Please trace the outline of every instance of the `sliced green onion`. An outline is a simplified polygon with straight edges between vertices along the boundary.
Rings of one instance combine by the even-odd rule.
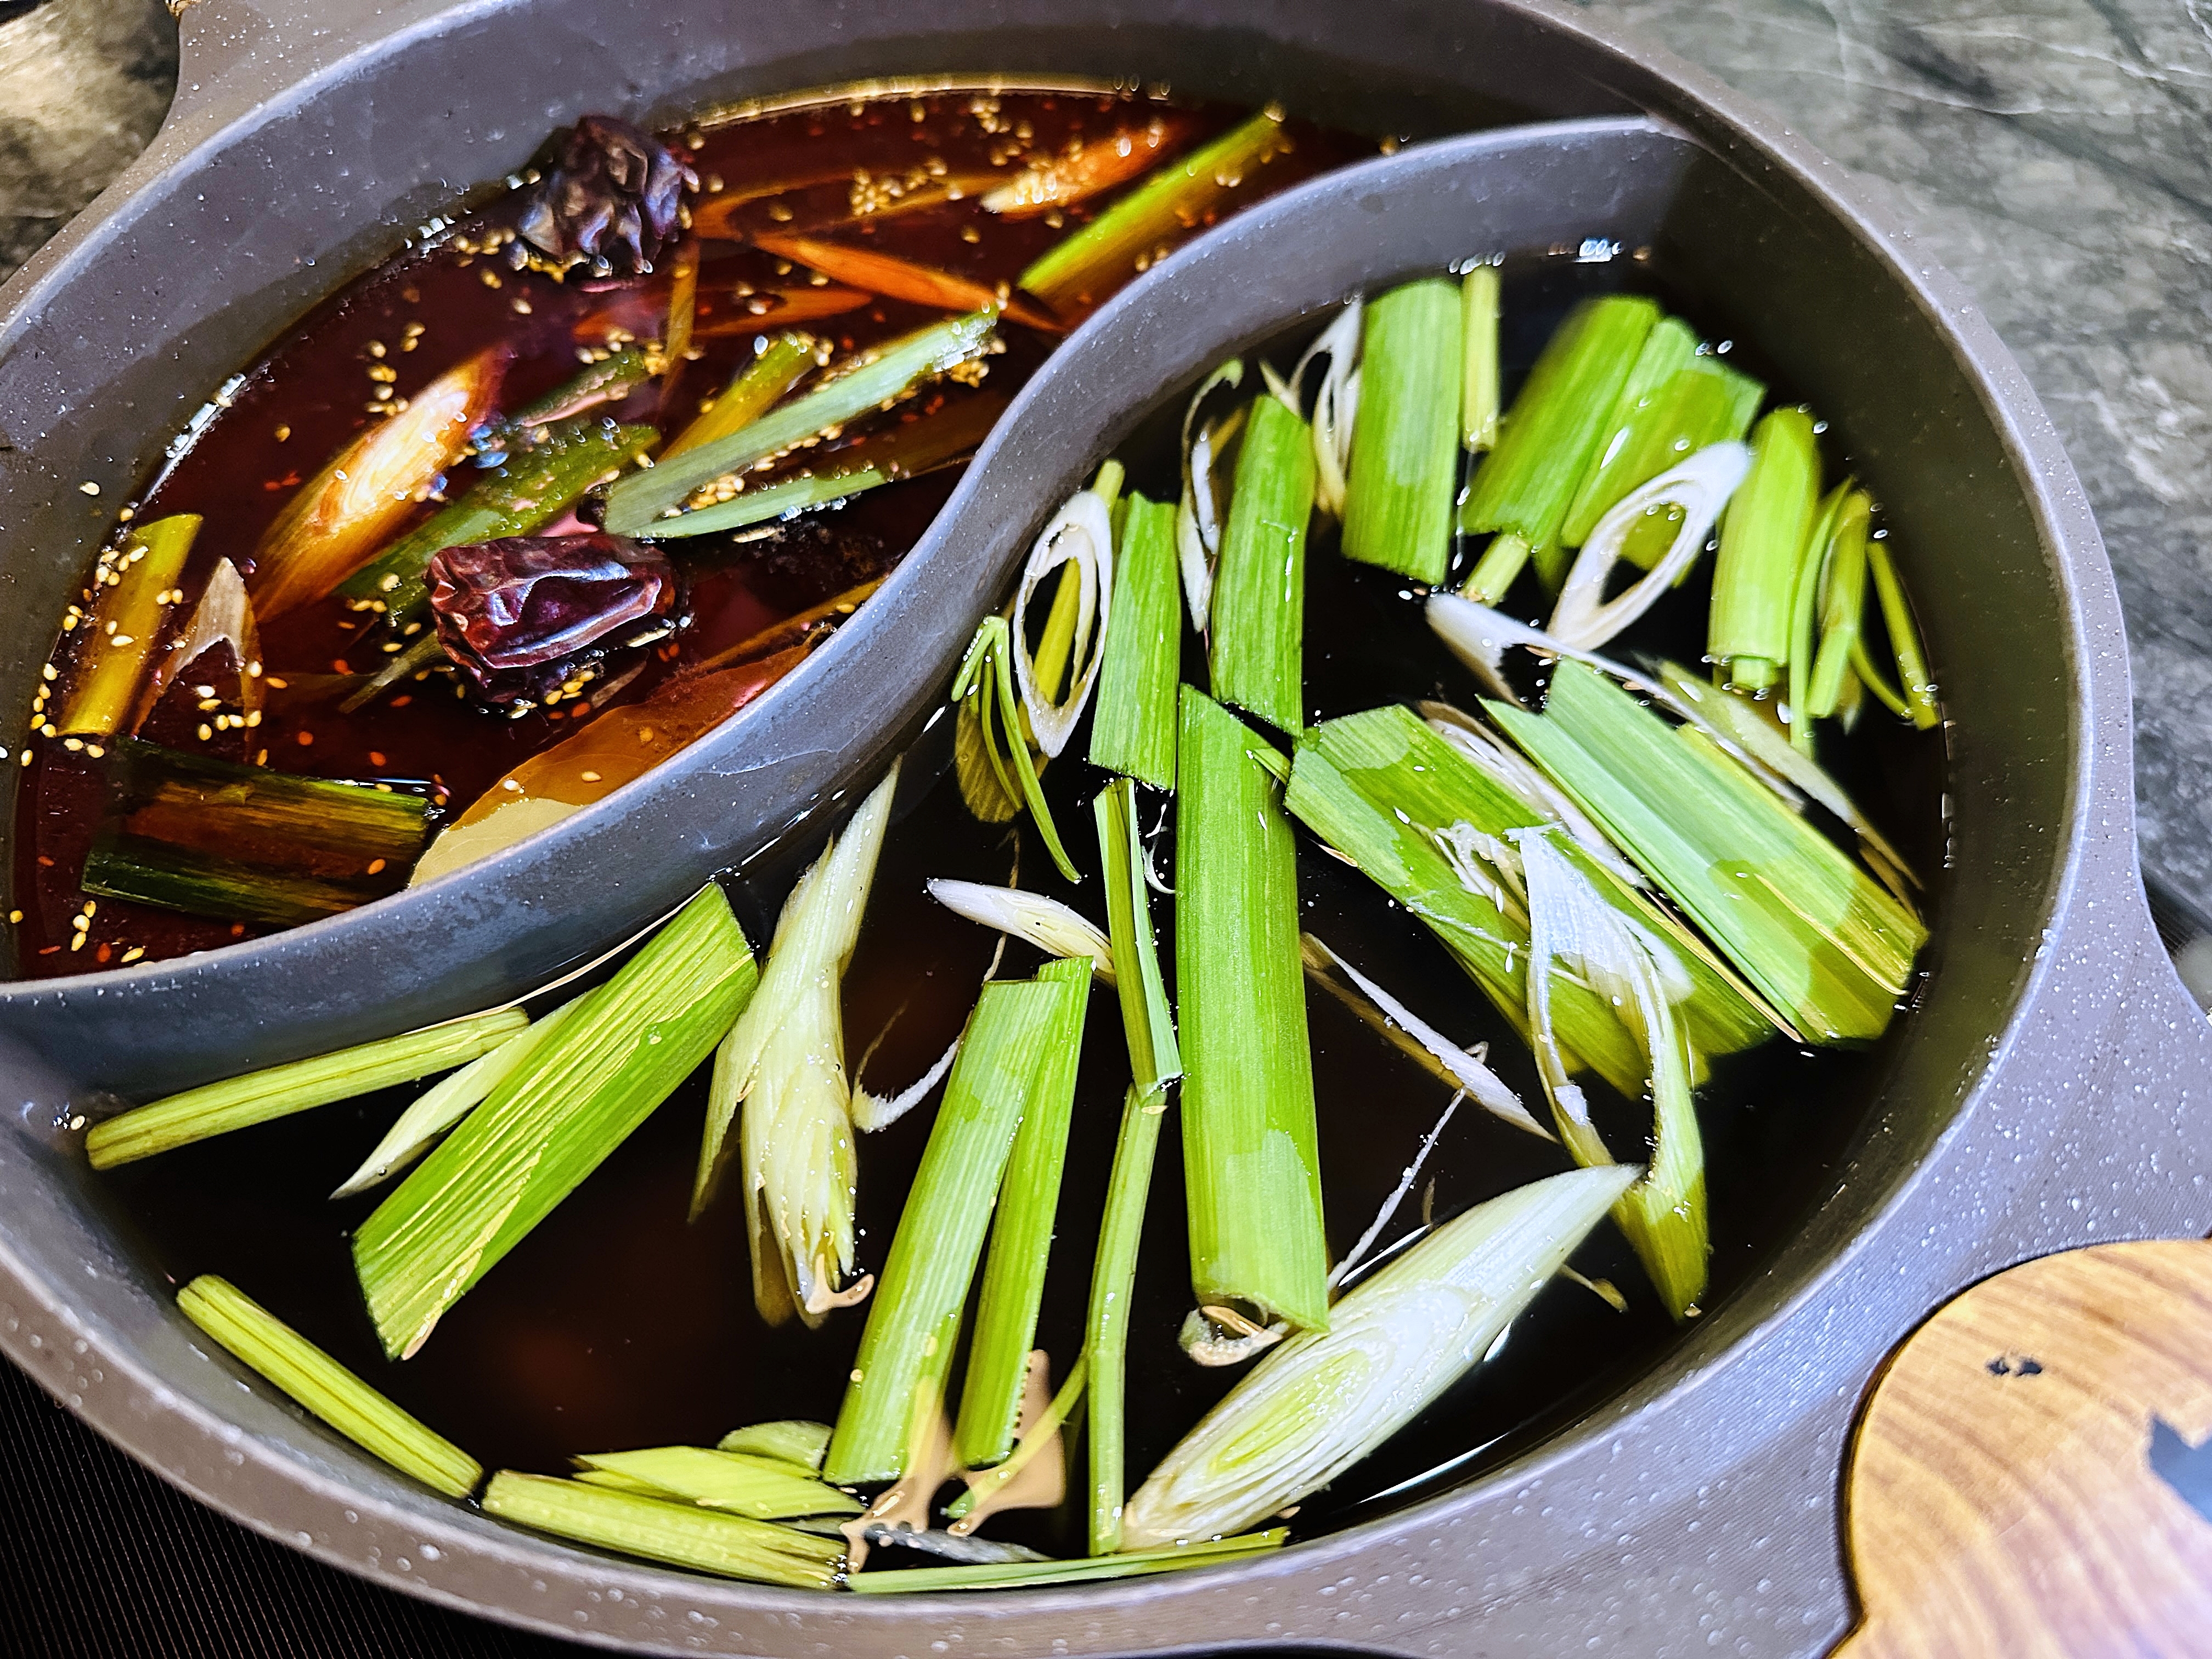
[[[1176,544],[1183,587],[1193,628],[1204,635],[1209,625],[1216,564],[1219,553],[1224,516],[1216,465],[1243,424],[1248,406],[1242,404],[1217,421],[1202,421],[1201,410],[1208,397],[1220,386],[1239,387],[1244,372],[1242,361],[1232,358],[1217,367],[1199,384],[1187,407],[1181,436],[1182,485],[1176,520]]]
[[[879,1571],[856,1574],[848,1580],[847,1588],[862,1594],[1008,1589],[1092,1582],[1158,1573],[1244,1559],[1278,1548],[1288,1536],[1288,1528],[1278,1528],[1268,1531],[1169,1547],[1076,1559]]]
[[[1801,407],[1773,410],[1759,422],[1753,437],[1753,465],[1723,520],[1715,574],[1706,655],[1723,666],[1729,684],[1756,693],[1775,686],[1790,658],[1791,611],[1798,572],[1817,509],[1820,466],[1811,415]]]
[[[801,1419],[787,1419],[738,1428],[721,1437],[717,1449],[788,1463],[819,1473],[832,1431],[827,1425]]]
[[[1941,720],[1933,684],[1909,602],[1882,538],[1876,536],[1867,541],[1866,554],[1899,672],[1899,682],[1910,720],[1919,729],[1930,729]]]
[[[649,532],[653,538],[672,539],[747,527],[846,500],[883,485],[915,477],[967,459],[1006,407],[1005,399],[992,394],[963,396],[935,414],[898,423],[830,453],[819,472],[810,471],[754,489],[743,489],[730,500],[653,521]]]
[[[1694,1064],[1662,980],[1663,967],[1650,935],[1639,937],[1558,849],[1555,830],[1518,834],[1531,921],[1530,1024],[1539,1069],[1562,1142],[1577,1164],[1586,1168],[1612,1167],[1616,1162],[1591,1123],[1583,1091],[1570,1079],[1558,1044],[1549,1003],[1555,961],[1577,972],[1604,996],[1646,1054],[1654,1113],[1650,1161],[1641,1180],[1620,1196],[1613,1214],[1676,1321],[1692,1317],[1706,1285],[1710,1249],[1702,1143],[1689,1081]]]
[[[1656,326],[1619,403],[1607,438],[1562,526],[1562,540],[1570,546],[1583,544],[1599,520],[1635,488],[1714,443],[1740,441],[1746,434],[1765,388],[1716,356],[1696,355],[1696,337],[1679,321],[1669,317]],[[1626,556],[1649,568],[1651,560],[1638,554],[1645,541],[1632,538]],[[1647,367],[1659,373],[1656,380],[1646,380]]]
[[[1146,1097],[1182,1074],[1182,1063],[1176,1036],[1173,1015],[1164,991],[1149,910],[1145,853],[1138,836],[1133,785],[1125,777],[1109,786],[1094,799],[1093,806],[1109,916],[1115,982],[1118,991],[1135,1086]]]
[[[1499,425],[1498,442],[1476,471],[1459,514],[1462,533],[1500,532],[1465,590],[1481,603],[1496,604],[1533,551],[1547,559],[1556,553],[1564,519],[1607,435],[1606,422],[1661,311],[1653,301],[1636,296],[1613,295],[1583,303],[1557,328]]]
[[[1210,633],[1212,689],[1218,700],[1252,712],[1288,732],[1302,727],[1302,649],[1307,528],[1313,507],[1315,470],[1311,435],[1304,422],[1273,397],[1255,400],[1239,453],[1212,605]]]
[[[1113,615],[1107,627],[1089,753],[1090,763],[1165,790],[1173,788],[1182,637],[1182,607],[1178,599],[1173,507],[1131,494],[1118,538]]]
[[[808,1475],[793,1474],[788,1464],[738,1453],[680,1445],[580,1456],[574,1461],[584,1470],[618,1475],[672,1498],[761,1520],[860,1513],[864,1506],[847,1494]]]
[[[390,1401],[219,1276],[203,1274],[188,1282],[178,1293],[179,1309],[214,1340],[313,1414],[377,1458],[450,1498],[466,1498],[484,1473],[475,1460]]]
[[[1790,616],[1790,644],[1784,717],[1790,725],[1789,744],[1808,759],[1815,752],[1813,719],[1807,708],[1817,645],[1816,611],[1827,563],[1855,494],[1848,479],[1821,501],[1803,550],[1794,585]]]
[[[982,619],[949,694],[959,709],[955,762],[964,800],[984,822],[1004,822],[1026,805],[1058,869],[1072,882],[1081,877],[1065,849],[1039,784],[1037,763],[1030,753],[1020,700],[1015,686],[1010,626],[1004,617],[992,615]]]
[[[751,424],[775,405],[817,362],[817,343],[807,335],[787,331],[757,339],[755,356],[741,366],[720,395],[670,442],[660,458],[663,463],[680,454],[726,438]]]
[[[702,1062],[751,996],[757,975],[750,950],[719,887],[709,884],[607,982],[588,994],[551,1036],[454,1130],[366,1220],[352,1242],[356,1270],[386,1354],[404,1358],[419,1349],[441,1316],[591,1173]]]
[[[1651,326],[1603,420],[1598,442],[1560,527],[1559,538],[1564,546],[1577,546],[1612,501],[1602,498],[1608,493],[1614,501],[1638,480],[1620,480],[1627,451],[1635,442],[1638,415],[1646,415],[1673,378],[1695,357],[1699,342],[1696,332],[1678,319],[1662,314]],[[1679,454],[1667,457],[1660,470],[1683,458]],[[1609,471],[1614,476],[1600,482]]]
[[[1822,574],[1819,616],[1819,644],[1805,698],[1809,718],[1830,718],[1840,713],[1845,680],[1850,674],[1853,648],[1863,632],[1868,572],[1867,553],[1871,503],[1864,493],[1856,491],[1847,497],[1838,514]]]
[[[1193,1286],[1200,1306],[1220,1305],[1309,1329],[1328,1325],[1327,1255],[1316,1152],[1315,1105],[1300,957],[1295,845],[1274,777],[1249,751],[1265,744],[1234,716],[1188,686],[1182,690],[1177,836],[1176,937],[1183,1082],[1184,1145]]]
[[[88,617],[79,624],[85,644],[72,672],[70,691],[54,725],[63,734],[99,738],[112,737],[131,715],[167,610],[182,599],[179,583],[203,519],[198,514],[175,514],[134,526],[124,546],[102,555],[93,574],[94,595]]]
[[[1333,322],[1303,352],[1288,380],[1293,410],[1309,367],[1319,358],[1328,364],[1315,393],[1311,423],[1316,467],[1316,507],[1339,520],[1343,517],[1358,404],[1364,306],[1359,296],[1354,295]]]
[[[469,1017],[189,1090],[119,1114],[93,1126],[85,1138],[88,1157],[94,1169],[112,1168],[212,1137],[371,1092],[468,1063],[497,1048],[530,1023],[521,1010],[507,1009]]]
[[[649,355],[642,347],[626,345],[587,365],[570,380],[508,415],[499,424],[517,435],[532,428],[542,428],[608,403],[623,401],[639,386],[654,378],[655,369]],[[665,355],[681,356],[681,348]]]
[[[1695,726],[1674,727],[1584,664],[1563,660],[1555,672],[1543,717],[1496,705],[1492,712],[1510,735],[1723,951],[1740,970],[1808,1040],[1822,1043],[1868,1041],[1886,1029],[1927,935],[1923,924],[1852,860]]]
[[[1087,308],[1146,267],[1164,243],[1183,236],[1224,194],[1243,184],[1245,177],[1292,146],[1281,130],[1281,112],[1271,110],[1255,116],[1194,152],[1164,166],[1150,179],[1060,242],[1023,271],[1016,285],[1067,317]]]
[[[254,724],[265,700],[258,631],[244,579],[229,558],[218,558],[182,632],[154,661],[143,681],[129,721],[132,732],[138,731],[168,690],[208,653],[220,647],[228,647],[230,661],[222,676],[237,687],[234,702],[249,725]],[[172,596],[180,597],[181,590],[172,587]]]
[[[845,1544],[792,1528],[582,1482],[502,1470],[493,1476],[481,1500],[484,1511],[520,1525],[609,1551],[724,1577],[811,1589],[833,1589],[842,1577]]]
[[[1067,988],[1057,1027],[1048,1037],[1030,1085],[994,1215],[955,1437],[956,1455],[971,1469],[1000,1462],[1011,1453],[1042,1302],[1073,1115],[1076,1074],[1091,973],[1088,960],[1047,963],[1038,972],[1038,981]]]
[[[1219,1534],[1264,1521],[1329,1483],[1401,1431],[1485,1356],[1496,1339],[1537,1294],[1638,1173],[1633,1167],[1564,1173],[1510,1191],[1453,1218],[1355,1286],[1337,1302],[1328,1329],[1302,1334],[1267,1355],[1163,1461],[1130,1500],[1125,1514],[1125,1545],[1132,1549]]]
[[[1370,301],[1366,307],[1358,410],[1346,491],[1342,547],[1346,557],[1390,569],[1432,586],[1444,580],[1453,541],[1463,384],[1468,375],[1462,297],[1449,280],[1439,277],[1408,283]]]
[[[1712,527],[1750,470],[1753,453],[1742,444],[1723,441],[1706,447],[1680,464],[1632,489],[1598,520],[1567,574],[1547,630],[1563,643],[1586,650],[1602,646],[1637,620],[1701,557]],[[1645,575],[1611,599],[1606,596],[1615,566],[1626,557],[1630,539],[1667,506],[1679,513],[1679,520],[1659,517],[1656,521],[1670,525],[1672,540]]]
[[[1109,503],[1097,492],[1078,489],[1044,526],[1033,544],[1018,585],[1009,629],[1013,667],[1030,738],[1048,757],[1060,755],[1088,704],[1103,655],[1099,633],[1109,625],[1113,585],[1113,535]],[[1038,586],[1055,569],[1061,573],[1043,641],[1035,654],[1029,645],[1028,605]]]
[[[1137,1261],[1159,1136],[1168,1100],[1164,1092],[1149,1100],[1133,1085],[1125,1101],[1098,1235],[1086,1317],[1084,1355],[1089,1372],[1088,1414],[1090,1471],[1088,1547],[1092,1555],[1109,1554],[1121,1548],[1125,1483],[1126,1353]]]
[[[784,904],[758,990],[719,1045],[690,1207],[694,1219],[703,1212],[718,1182],[740,1103],[743,1185],[757,1309],[773,1325],[797,1312],[810,1327],[867,1291],[865,1282],[850,1293],[841,1289],[854,1267],[856,1170],[840,998],[843,974],[855,947],[899,777],[896,763],[793,888]]]
[[[933,899],[964,918],[1018,939],[1054,957],[1089,957],[1097,974],[1111,983],[1116,974],[1113,949],[1107,934],[1086,918],[1059,901],[1024,890],[944,878],[930,878],[924,889]]]
[[[1499,366],[1500,270],[1496,260],[1484,260],[1468,264],[1461,283],[1462,359],[1460,422],[1462,443],[1467,453],[1479,454],[1494,447],[1498,435],[1500,401]]]
[[[1052,1059],[1085,991],[1078,981],[1042,979],[1026,981],[993,981],[983,987],[896,1232],[823,1466],[824,1478],[836,1486],[896,1480],[907,1471],[912,1414],[930,1355],[950,1344],[930,1341],[965,1303],[1015,1136],[1036,1078]]]
[[[978,356],[987,349],[997,320],[995,311],[980,311],[933,324],[862,353],[852,367],[725,437],[700,444],[660,465],[620,480],[608,494],[605,527],[611,533],[637,536],[665,533],[656,521],[702,485],[757,464],[894,401],[918,381]]]
[[[379,1185],[410,1164],[486,1097],[556,1030],[578,1004],[574,1000],[558,1006],[440,1082],[410,1104],[353,1175],[331,1195],[335,1199],[354,1195]]]

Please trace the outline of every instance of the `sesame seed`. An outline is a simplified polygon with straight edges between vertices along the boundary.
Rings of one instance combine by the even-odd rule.
[[[582,781],[589,782],[597,782],[602,781],[602,775],[596,770],[583,770],[580,775]]]
[[[275,441],[281,443],[288,441],[292,432],[292,428],[288,424],[280,424],[274,431]]]
[[[90,481],[85,481],[79,485],[80,492],[88,496],[98,496],[100,493],[100,488],[97,483]]]
[[[135,946],[125,951],[120,960],[126,964],[137,961],[145,955],[145,947]]]
[[[381,873],[386,867],[386,860],[380,857],[372,860],[366,867],[366,873],[372,876]]]
[[[201,723],[197,729],[197,736],[199,740],[204,742],[210,740],[213,734],[211,727],[208,723]]]

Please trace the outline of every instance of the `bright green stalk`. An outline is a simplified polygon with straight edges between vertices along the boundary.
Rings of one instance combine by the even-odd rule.
[[[845,1065],[841,994],[842,978],[857,941],[896,789],[896,763],[792,890],[781,913],[761,988],[718,1048],[690,1207],[694,1219],[703,1212],[720,1176],[738,1106],[743,1187],[757,1310],[772,1325],[796,1313],[811,1328],[846,1300],[841,1287],[854,1268],[856,1159],[851,1117],[851,1085]]]
[[[1624,453],[1632,445],[1639,415],[1648,419],[1650,409],[1678,371],[1687,366],[1696,355],[1698,340],[1696,332],[1678,319],[1663,315],[1652,325],[1602,422],[1598,443],[1562,523],[1559,538],[1564,546],[1579,547],[1605,509],[1634,486],[1620,477]],[[1670,457],[1666,465],[1685,459],[1686,455]]]
[[[1218,1535],[1266,1520],[1328,1484],[1406,1426],[1486,1355],[1494,1340],[1541,1290],[1638,1173],[1619,1168],[1561,1174],[1505,1193],[1450,1220],[1356,1285],[1338,1301],[1328,1331],[1300,1334],[1266,1354],[1159,1465],[1130,1500],[1125,1516],[1127,1543],[1135,1547]]]
[[[726,1434],[717,1444],[718,1449],[794,1465],[819,1473],[831,1432],[828,1425],[805,1420],[786,1419],[739,1428]]]
[[[1171,1009],[1163,985],[1146,890],[1145,853],[1138,836],[1133,787],[1127,778],[1117,780],[1094,798],[1093,805],[1108,909],[1115,982],[1130,1052],[1133,1077],[1139,1094],[1148,1096],[1182,1073]]]
[[[1406,708],[1393,706],[1329,721],[1310,729],[1300,742],[1285,801],[1292,813],[1427,925],[1502,1013],[1523,1030],[1527,1006],[1528,918],[1516,894],[1472,861],[1468,830],[1495,838],[1547,822],[1550,814],[1481,769]],[[1699,1053],[1732,1053],[1762,1042],[1774,1029],[1735,979],[1698,941],[1634,888],[1571,842],[1562,854],[1634,925],[1669,943],[1687,988],[1683,1015]],[[1560,1038],[1572,1053],[1631,1098],[1642,1092],[1645,1061],[1603,999],[1571,976],[1551,988]]]
[[[98,738],[113,737],[129,719],[170,606],[181,602],[180,579],[203,520],[198,514],[175,514],[134,526],[124,547],[100,556],[93,578],[94,598],[78,637],[86,641],[71,674],[71,688],[55,726],[64,735]]]
[[[432,557],[445,549],[535,532],[562,514],[594,484],[630,465],[658,441],[658,431],[649,424],[609,428],[589,417],[564,421],[527,440],[517,434],[507,461],[478,480],[466,493],[397,541],[338,586],[336,592],[349,599],[381,601],[393,614],[428,604],[422,578]]]
[[[625,346],[583,368],[568,380],[518,410],[499,423],[516,435],[524,428],[540,428],[607,403],[624,400],[634,390],[655,376],[649,353],[638,346]]]
[[[185,1285],[177,1295],[179,1310],[213,1340],[322,1421],[385,1462],[452,1498],[466,1498],[483,1476],[477,1462],[391,1401],[219,1276],[201,1275]]]
[[[721,394],[668,444],[661,458],[664,462],[744,429],[775,405],[816,361],[817,343],[808,336],[787,331],[764,339],[756,355],[738,369]]]
[[[654,468],[620,480],[609,492],[605,525],[609,532],[625,535],[658,535],[657,519],[705,484],[791,448],[832,427],[841,427],[897,398],[919,380],[969,360],[984,351],[998,318],[992,310],[975,312],[931,325],[865,352],[856,366],[823,381],[802,396],[776,406],[735,433],[692,448]]]
[[[1848,495],[1838,514],[1823,574],[1818,652],[1805,697],[1811,718],[1830,718],[1838,714],[1845,679],[1850,675],[1852,650],[1863,632],[1868,570],[1867,551],[1870,501],[1863,490]]]
[[[1303,421],[1273,396],[1255,399],[1239,451],[1210,616],[1211,664],[1214,693],[1222,701],[1249,710],[1288,732],[1303,725],[1302,659],[1306,536],[1313,506],[1316,471],[1310,432]]]
[[[860,1513],[864,1506],[848,1495],[808,1475],[795,1474],[782,1462],[715,1449],[679,1445],[580,1456],[574,1461],[583,1469],[619,1475],[673,1499],[762,1520]]]
[[[1761,692],[1775,685],[1790,657],[1791,612],[1796,575],[1817,510],[1820,466],[1812,416],[1801,407],[1771,410],[1754,429],[1753,468],[1729,504],[1723,523],[1714,579],[1707,658],[1723,665],[1729,684]]]
[[[1168,1102],[1164,1093],[1150,1101],[1133,1085],[1126,1099],[1100,1227],[1086,1319],[1085,1354],[1089,1368],[1089,1549],[1092,1555],[1109,1554],[1121,1548],[1125,1483],[1126,1353],[1137,1260],[1158,1140]]]
[[[1460,417],[1462,446],[1470,453],[1480,453],[1496,446],[1500,403],[1498,349],[1500,301],[1500,271],[1497,264],[1486,262],[1470,265],[1461,279],[1462,368]]]
[[[1492,713],[1510,735],[1709,937],[1808,1041],[1824,1043],[1869,1041],[1883,1031],[1907,985],[1926,927],[1856,863],[1694,727],[1674,728],[1597,672],[1575,662],[1559,664],[1543,717],[1499,706]]]
[[[1042,966],[1037,980],[1066,988],[1057,1028],[1046,1040],[1013,1141],[993,1221],[955,1437],[958,1462],[970,1469],[1000,1462],[1012,1451],[1042,1297],[1065,1162],[1092,964],[1086,959],[1062,959]]]
[[[387,1355],[404,1358],[420,1348],[441,1316],[591,1173],[706,1057],[752,994],[757,975],[750,950],[719,887],[710,884],[607,982],[589,994],[556,1034],[453,1131],[366,1220],[352,1242],[356,1270]]]
[[[1036,763],[1030,752],[1024,711],[1015,685],[1010,627],[1005,617],[992,614],[981,620],[949,693],[959,710],[955,761],[964,801],[985,822],[1004,822],[1026,805],[1056,866],[1072,882],[1081,876],[1067,854],[1042,791]]]
[[[1809,757],[1814,751],[1813,718],[1808,709],[1816,647],[1815,616],[1823,576],[1844,509],[1852,493],[1848,481],[1837,486],[1820,504],[1812,532],[1807,538],[1795,580],[1790,611],[1790,642],[1786,698],[1790,746]]]
[[[1565,544],[1580,546],[1606,513],[1635,489],[1714,443],[1743,439],[1765,388],[1714,356],[1684,354],[1665,379],[1624,400],[1615,425],[1571,507],[1561,537]],[[1646,539],[1632,533],[1623,552],[1648,569],[1672,537],[1655,532]],[[1678,345],[1687,329],[1670,318],[1654,330],[1652,340]],[[1654,356],[1649,343],[1644,356]]]
[[[933,1335],[960,1310],[968,1294],[1016,1133],[1038,1073],[1054,1058],[1084,988],[1063,979],[987,982],[973,1014],[872,1300],[852,1382],[846,1391],[824,1464],[824,1478],[836,1486],[895,1480],[905,1472],[911,1411]]]
[[[372,1188],[409,1165],[488,1096],[556,1030],[580,999],[559,1006],[502,1041],[501,1044],[444,1079],[411,1103],[348,1181],[331,1194],[333,1199],[350,1196]]]
[[[1875,537],[1867,542],[1867,557],[1899,672],[1899,684],[1913,726],[1925,731],[1941,720],[1933,684],[1909,602],[1883,539]]]
[[[1162,241],[1183,236],[1212,204],[1253,171],[1290,147],[1281,136],[1281,113],[1271,110],[1256,115],[1199,149],[1158,169],[1151,178],[1050,249],[1023,272],[1016,286],[1066,313],[1096,302],[1142,270]]]
[[[842,1577],[845,1545],[794,1528],[595,1485],[503,1470],[494,1475],[481,1501],[486,1512],[514,1523],[612,1552],[724,1577],[812,1589],[833,1589]]]
[[[1448,279],[1438,277],[1408,283],[1369,301],[1365,309],[1359,392],[1346,500],[1342,547],[1346,557],[1390,569],[1431,585],[1443,581],[1453,546],[1463,386],[1474,370],[1465,343],[1465,301]],[[1495,407],[1494,320],[1491,365],[1492,408]]]
[[[1175,777],[1176,713],[1182,641],[1182,602],[1178,588],[1174,507],[1133,493],[1126,498],[1126,517],[1118,531],[1115,584],[1094,714],[1088,758],[1096,766],[1131,775],[1157,788],[1172,789]]]
[[[495,1049],[529,1024],[527,1014],[517,1008],[477,1015],[192,1089],[118,1115],[94,1126],[87,1134],[86,1151],[94,1169],[108,1169],[201,1140],[463,1066]]]
[[[1084,1559],[867,1571],[849,1578],[847,1588],[861,1594],[1007,1589],[1091,1582],[1146,1575],[1245,1559],[1278,1548],[1289,1536],[1286,1527],[1182,1545]]]
[[[1468,594],[1486,604],[1497,603],[1529,553],[1555,554],[1563,521],[1607,434],[1607,420],[1661,311],[1652,301],[1635,296],[1611,295],[1578,306],[1553,333],[1499,427],[1498,441],[1475,472],[1458,517],[1462,532],[1504,532],[1468,584]]]
[[[1183,1062],[1184,1144],[1193,1285],[1200,1305],[1224,1305],[1306,1330],[1328,1325],[1328,1267],[1300,949],[1294,841],[1274,778],[1249,751],[1263,742],[1228,712],[1188,686],[1182,690],[1177,840],[1177,967]]]

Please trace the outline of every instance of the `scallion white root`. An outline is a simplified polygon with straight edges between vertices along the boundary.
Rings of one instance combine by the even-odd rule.
[[[1568,646],[1591,650],[1604,644],[1642,617],[1701,556],[1720,514],[1750,470],[1753,452],[1740,441],[1710,444],[1680,465],[1631,491],[1601,517],[1583,546],[1571,568],[1546,631]],[[1681,507],[1684,516],[1666,553],[1644,576],[1611,600],[1605,598],[1608,579],[1624,556],[1625,544],[1651,513],[1668,505]]]
[[[1338,1287],[1364,1261],[1410,1191],[1425,1164],[1467,1094],[1463,1091],[1454,1095],[1402,1173],[1401,1177],[1360,1238],[1331,1272],[1329,1282],[1333,1289]]]
[[[1047,757],[1058,757],[1088,704],[1103,653],[1093,645],[1102,638],[1109,617],[1113,585],[1112,532],[1108,504],[1100,495],[1088,489],[1076,491],[1041,532],[1032,547],[1017,592],[1012,623],[1014,669],[1034,741]],[[1072,566],[1076,573],[1074,631],[1065,665],[1066,690],[1063,696],[1057,684],[1048,684],[1030,647],[1027,629],[1028,608],[1033,595],[1047,576]],[[1055,670],[1048,677],[1056,683],[1061,677]]]
[[[900,1120],[930,1093],[949,1072],[957,1059],[961,1043],[957,1038],[927,1071],[913,1084],[889,1098],[874,1095],[856,1082],[851,1098],[850,1114],[855,1128],[864,1133],[878,1133]]]

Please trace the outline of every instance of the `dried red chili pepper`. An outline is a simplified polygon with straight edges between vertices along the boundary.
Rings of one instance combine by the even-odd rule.
[[[558,141],[555,165],[537,187],[517,226],[518,236],[561,266],[585,264],[596,276],[631,276],[651,273],[665,244],[678,229],[680,196],[691,174],[678,153],[618,117],[587,115]]]
[[[665,637],[673,628],[679,589],[673,567],[660,551],[624,538],[601,533],[509,538],[442,550],[428,564],[430,599],[441,644],[490,702],[508,706],[550,701],[579,678],[597,678],[592,665],[599,659]]]

